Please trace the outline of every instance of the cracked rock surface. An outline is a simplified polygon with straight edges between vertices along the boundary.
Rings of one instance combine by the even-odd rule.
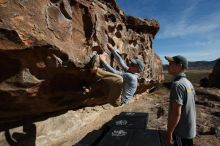
[[[0,121],[5,122],[17,119],[21,119],[25,116],[30,115],[35,115],[43,113],[59,111],[66,109],[79,109],[83,107],[95,105],[101,105],[107,103],[105,94],[108,90],[103,82],[96,78],[94,74],[84,68],[89,61],[92,53],[95,51],[99,54],[106,51],[109,55],[109,62],[114,67],[118,67],[112,59],[106,44],[111,44],[119,49],[126,61],[133,57],[142,58],[146,65],[143,74],[141,74],[142,81],[138,88],[137,93],[141,93],[146,91],[163,79],[161,61],[154,51],[152,47],[153,40],[159,29],[159,23],[154,20],[141,19],[125,15],[123,11],[119,8],[114,0],[49,0],[34,0],[30,1],[24,0],[4,0],[0,2],[0,64],[1,68],[0,73]],[[97,88],[93,88],[91,84],[97,84]],[[87,92],[91,92],[88,96]]]

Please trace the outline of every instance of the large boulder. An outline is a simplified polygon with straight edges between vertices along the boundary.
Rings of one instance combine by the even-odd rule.
[[[23,1],[25,0],[4,0],[0,2],[0,64],[1,68],[0,73],[0,121],[12,120],[20,118],[26,115],[33,115],[41,113],[59,111],[65,109],[77,109],[88,106],[104,104],[111,101],[105,100],[108,89],[102,81],[96,78],[93,73],[85,69],[85,65],[89,62],[92,53],[95,51],[99,53],[106,52],[110,54],[106,44],[111,44],[120,49],[126,62],[133,57],[137,57],[141,59],[145,62],[146,66],[141,78],[141,82],[138,88],[137,93],[145,92],[155,84],[161,81],[163,77],[161,60],[155,53],[152,47],[153,40],[155,35],[159,29],[159,23],[154,20],[145,20],[125,15],[119,8],[114,0],[41,0]],[[117,67],[110,56],[109,54],[109,62],[112,66]],[[96,88],[93,89],[93,84],[97,84]]]
[[[211,87],[215,87],[220,88],[220,57],[216,62],[212,72],[209,77],[209,83]]]

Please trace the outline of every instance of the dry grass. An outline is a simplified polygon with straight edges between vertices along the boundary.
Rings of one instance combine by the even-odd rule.
[[[210,72],[211,74],[212,70],[187,70],[186,73],[188,79],[194,84],[199,84],[199,81],[203,78],[207,77],[208,79]],[[169,72],[165,71],[164,74],[165,79],[164,82],[168,82],[172,80],[172,76],[167,73]]]
[[[187,70],[186,73],[187,78],[195,85],[193,86],[197,85],[195,86],[199,85],[199,83],[202,78],[209,77],[209,74],[213,71],[211,70]],[[164,74],[164,81],[162,83],[162,84],[157,85],[157,90],[153,93],[160,95],[167,94],[168,96],[169,90],[166,86],[165,88],[165,85],[163,83],[167,83],[172,81],[172,76],[167,73],[169,72],[165,71]]]

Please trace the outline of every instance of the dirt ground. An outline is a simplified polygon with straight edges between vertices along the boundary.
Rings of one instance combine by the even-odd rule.
[[[169,91],[166,87],[160,86],[157,90],[149,94],[144,93],[144,94],[137,96],[135,101],[126,105],[125,106],[116,108],[111,111],[111,114],[123,112],[123,111],[128,112],[145,112],[149,114],[149,120],[147,125],[147,129],[166,130],[167,125],[168,107],[169,101],[168,103]],[[220,146],[220,134],[217,138],[216,136],[212,129],[217,128],[220,130],[220,97],[219,95],[218,99],[211,97],[211,95],[207,94],[198,94],[196,97],[197,122],[197,135],[194,141],[195,146]],[[211,91],[214,92],[219,92],[220,90],[218,89]]]
[[[196,101],[197,123],[197,135],[194,141],[195,146],[220,146],[220,93],[220,89],[209,88],[200,88],[198,84],[201,79],[208,76],[211,72],[211,70],[201,70],[191,71],[191,70],[187,72],[188,79],[194,83],[197,94],[195,101]],[[101,112],[100,117],[108,117],[109,120],[111,116],[119,114],[121,112],[145,112],[149,114],[149,120],[147,125],[147,129],[166,130],[167,125],[168,109],[168,104],[169,90],[161,84],[155,91],[149,94],[148,93],[144,93],[135,97],[137,99],[133,102],[128,104],[121,107],[113,108],[110,109],[111,112],[107,111],[108,112]],[[165,78],[164,82],[170,81],[171,77],[165,73]],[[95,123],[95,125],[100,125],[104,124],[98,120]],[[94,130],[96,126],[89,125],[87,126]],[[87,128],[85,131],[89,131]],[[215,133],[218,131],[219,133]],[[215,135],[219,134],[219,136]],[[106,119],[108,118],[103,118]]]
[[[199,94],[196,97],[197,123],[197,135],[194,141],[195,145],[198,146],[220,146],[220,133],[218,138],[217,136],[216,138],[215,132],[213,132],[213,128],[214,130],[216,129],[220,130],[220,100],[215,100],[217,99],[210,98],[208,94],[204,95]],[[168,102],[169,90],[164,87],[160,87],[159,89],[149,95],[141,95],[138,100],[137,100],[133,103],[127,106],[128,110],[133,111],[149,112],[149,122],[147,127],[150,129],[158,129],[165,130],[167,125],[166,126],[167,121],[168,109]],[[216,89],[216,93],[218,91],[219,93],[219,89]]]

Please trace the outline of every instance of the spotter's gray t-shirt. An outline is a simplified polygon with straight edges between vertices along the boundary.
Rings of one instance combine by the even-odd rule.
[[[195,91],[191,83],[186,77],[184,73],[181,73],[174,78],[174,81],[171,87],[170,98],[170,106],[169,110],[172,110],[171,101],[174,101],[181,105],[182,105],[181,111],[181,115],[180,120],[177,126],[174,131],[174,135],[184,138],[190,139],[195,137],[196,135],[196,117],[195,98]]]

